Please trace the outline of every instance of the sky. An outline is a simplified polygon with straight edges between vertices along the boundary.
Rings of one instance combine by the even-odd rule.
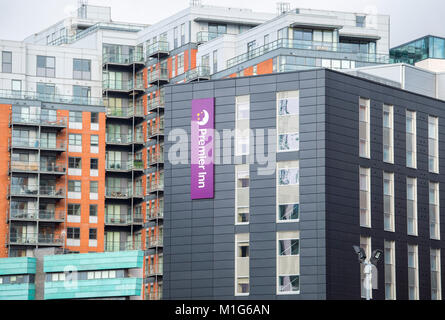
[[[301,0],[279,0],[291,3],[291,8],[307,8],[354,12],[368,12],[391,15],[391,43],[392,47],[423,36],[429,34],[445,37],[445,27],[443,21],[443,14],[445,10],[445,1],[438,0]],[[0,39],[20,41],[35,32],[40,31],[70,15],[77,7],[78,0],[0,0]],[[115,21],[153,24],[189,6],[189,0],[89,0],[89,4],[95,5],[112,6],[112,19]],[[228,7],[249,8],[255,11],[276,13],[276,1],[264,0],[201,0],[204,5],[215,5]]]

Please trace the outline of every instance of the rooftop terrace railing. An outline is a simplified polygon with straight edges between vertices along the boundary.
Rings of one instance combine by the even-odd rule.
[[[41,94],[36,92],[24,91],[17,91],[2,89],[0,89],[0,98],[13,99],[19,99],[36,100],[49,103],[54,103],[75,104],[86,105],[103,106],[103,98],[87,97],[81,97],[69,95],[49,94]]]

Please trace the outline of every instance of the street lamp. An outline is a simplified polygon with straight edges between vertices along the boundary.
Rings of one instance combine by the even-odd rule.
[[[364,271],[365,277],[363,281],[363,285],[366,290],[366,300],[372,300],[372,287],[373,267],[377,268],[377,264],[383,253],[382,250],[377,249],[372,252],[371,257],[367,259],[364,249],[358,246],[353,246],[354,251],[358,255],[359,263],[364,265]]]

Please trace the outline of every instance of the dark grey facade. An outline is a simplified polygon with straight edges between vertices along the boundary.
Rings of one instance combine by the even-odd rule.
[[[439,116],[439,155],[445,155],[445,103],[440,101],[360,78],[325,69],[166,86],[165,124],[164,251],[163,299],[360,299],[360,267],[351,245],[360,245],[360,236],[371,236],[372,249],[384,249],[384,240],[395,241],[397,299],[408,299],[408,244],[418,245],[419,277],[419,299],[431,299],[430,248],[442,249],[444,241],[430,240],[429,231],[428,181],[440,182],[441,209],[445,203],[445,187],[442,175],[428,173],[428,115]],[[276,223],[276,175],[261,176],[257,174],[257,164],[250,165],[250,224],[241,226],[235,226],[235,170],[233,164],[215,165],[215,198],[207,200],[190,200],[190,165],[172,165],[168,160],[168,151],[175,142],[166,138],[172,129],[181,128],[190,133],[191,99],[215,97],[215,130],[235,129],[235,96],[250,94],[250,129],[276,128],[276,92],[300,90],[300,152],[276,153],[277,161],[300,160],[300,218],[298,223]],[[276,231],[300,230],[300,295],[276,295]],[[248,297],[234,297],[235,233],[250,233],[250,293]],[[371,168],[371,193],[372,229],[360,227],[359,186],[359,166]],[[406,168],[405,163],[405,109],[417,110],[417,170]],[[395,232],[385,232],[383,226],[383,171],[394,172],[395,192]],[[382,128],[382,107],[384,103],[394,105],[394,165],[383,163]],[[371,99],[370,118],[371,159],[359,158],[359,97]],[[407,236],[406,197],[406,176],[417,177],[418,201],[418,237]],[[374,291],[374,299],[385,299],[384,264],[382,260],[379,264],[379,289]],[[444,216],[441,211],[441,240],[445,237]],[[441,173],[445,171],[445,163],[439,161]],[[270,152],[276,152],[276,145],[269,145]],[[441,270],[445,267],[442,257]]]

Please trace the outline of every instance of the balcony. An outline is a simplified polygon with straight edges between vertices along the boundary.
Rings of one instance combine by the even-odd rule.
[[[136,132],[134,138],[133,143],[136,144],[145,144],[145,141],[144,136],[142,132]]]
[[[9,196],[16,197],[37,197],[48,198],[61,199],[65,198],[65,189],[54,186],[47,186],[27,185],[28,186],[22,185],[10,185],[10,191]]]
[[[0,89],[0,98],[12,99],[31,100],[35,100],[49,103],[66,104],[79,104],[84,105],[103,106],[103,102],[102,98],[84,97],[78,97],[70,95],[43,94],[35,92],[23,91],[16,91],[10,90]]]
[[[49,233],[49,234],[36,233],[18,234],[11,233],[9,240],[9,245],[31,245],[36,246],[34,245],[45,246],[60,246],[64,245],[63,240],[59,235]]]
[[[128,172],[132,170],[144,170],[143,163],[141,160],[127,161],[106,160],[106,169],[107,171],[122,172]]]
[[[210,67],[204,66],[198,66],[198,67],[188,70],[185,75],[185,81],[188,82],[196,82],[210,80]]]
[[[65,152],[67,147],[66,141],[58,140],[54,140],[30,138],[13,137],[10,139],[9,146],[10,148],[27,149],[39,149],[48,151]]]
[[[132,144],[132,135],[122,134],[113,134],[107,133],[106,136],[106,143],[112,145],[128,145]]]
[[[104,54],[103,57],[103,64],[106,65],[114,65],[129,66],[133,64],[140,64],[144,65],[145,63],[144,58],[142,50],[141,52],[136,52],[132,54]]]
[[[153,236],[155,237],[151,237],[147,238],[147,248],[151,248],[162,247],[163,245],[163,238],[160,236]]]
[[[126,226],[132,224],[141,224],[143,223],[143,219],[142,215],[133,215],[135,216],[127,215],[119,215],[121,216],[115,215],[107,215],[106,213],[105,218],[105,223],[106,225],[119,226]]]
[[[149,107],[149,111],[151,112],[161,108],[163,109],[165,104],[164,95],[160,95],[155,97],[148,102]]]
[[[161,58],[165,57],[169,55],[169,43],[166,41],[161,41],[163,40],[156,42],[148,46],[146,50],[147,52],[147,58]]]
[[[128,188],[110,187],[106,187],[105,194],[106,194],[106,198],[115,199],[129,199],[131,196],[131,188],[127,187]]]
[[[41,126],[59,128],[67,128],[67,117],[52,117],[37,115],[21,114],[11,113],[10,116],[10,125],[22,125],[37,126]]]
[[[40,173],[45,174],[49,174],[62,175],[66,173],[66,167],[64,164],[46,163],[41,163],[37,161],[34,162],[30,161],[12,161],[10,167],[11,172],[20,173],[35,173],[39,172],[40,167]]]
[[[155,121],[153,120],[152,124],[149,126],[148,131],[149,138],[154,138],[155,136],[164,135],[164,119],[163,117],[161,118],[155,119],[158,121]]]
[[[113,92],[124,93],[128,94],[134,91],[137,91],[144,92],[144,87],[142,79],[135,80],[131,79],[129,80],[103,80],[103,91]]]
[[[151,154],[149,154],[149,165],[152,166],[159,164],[163,164],[164,162],[164,156],[163,152],[155,152]]]
[[[57,163],[45,163],[41,162],[40,165],[40,173],[43,174],[62,175],[66,174],[66,164],[62,163],[63,162]]]
[[[143,248],[142,243],[137,241],[111,241],[105,240],[105,252],[116,252],[121,251],[138,250],[142,250]]]
[[[155,180],[150,183],[150,192],[162,192],[164,187],[164,185],[163,178],[161,182],[160,180],[162,179],[158,180]]]
[[[159,208],[155,207],[149,210],[148,216],[148,220],[154,220],[163,219],[164,215],[164,211],[163,208]]]
[[[162,298],[162,294],[163,293],[155,291],[157,292],[150,292],[147,296],[147,300],[161,300]]]
[[[11,209],[9,217],[9,221],[34,221],[38,220],[46,222],[55,222],[57,223],[65,221],[65,211],[43,210],[33,210],[29,209],[27,210],[15,209]]]
[[[310,51],[314,51],[320,54],[320,52],[331,52],[338,53],[338,59],[345,59],[354,61],[385,64],[389,63],[389,55],[376,54],[362,53],[357,51],[357,47],[354,44],[327,42],[320,42],[299,40],[279,39],[228,60],[227,63],[227,68],[229,68],[278,49],[293,49]],[[328,58],[335,59],[335,55],[332,55]]]
[[[163,274],[163,264],[161,263],[158,263],[154,264],[150,264],[147,269],[146,276],[149,277],[158,276],[162,276]]]
[[[169,84],[169,76],[168,69],[166,68],[160,68],[153,70],[149,75],[149,84],[152,85],[158,85],[158,86],[167,84],[168,82]]]

